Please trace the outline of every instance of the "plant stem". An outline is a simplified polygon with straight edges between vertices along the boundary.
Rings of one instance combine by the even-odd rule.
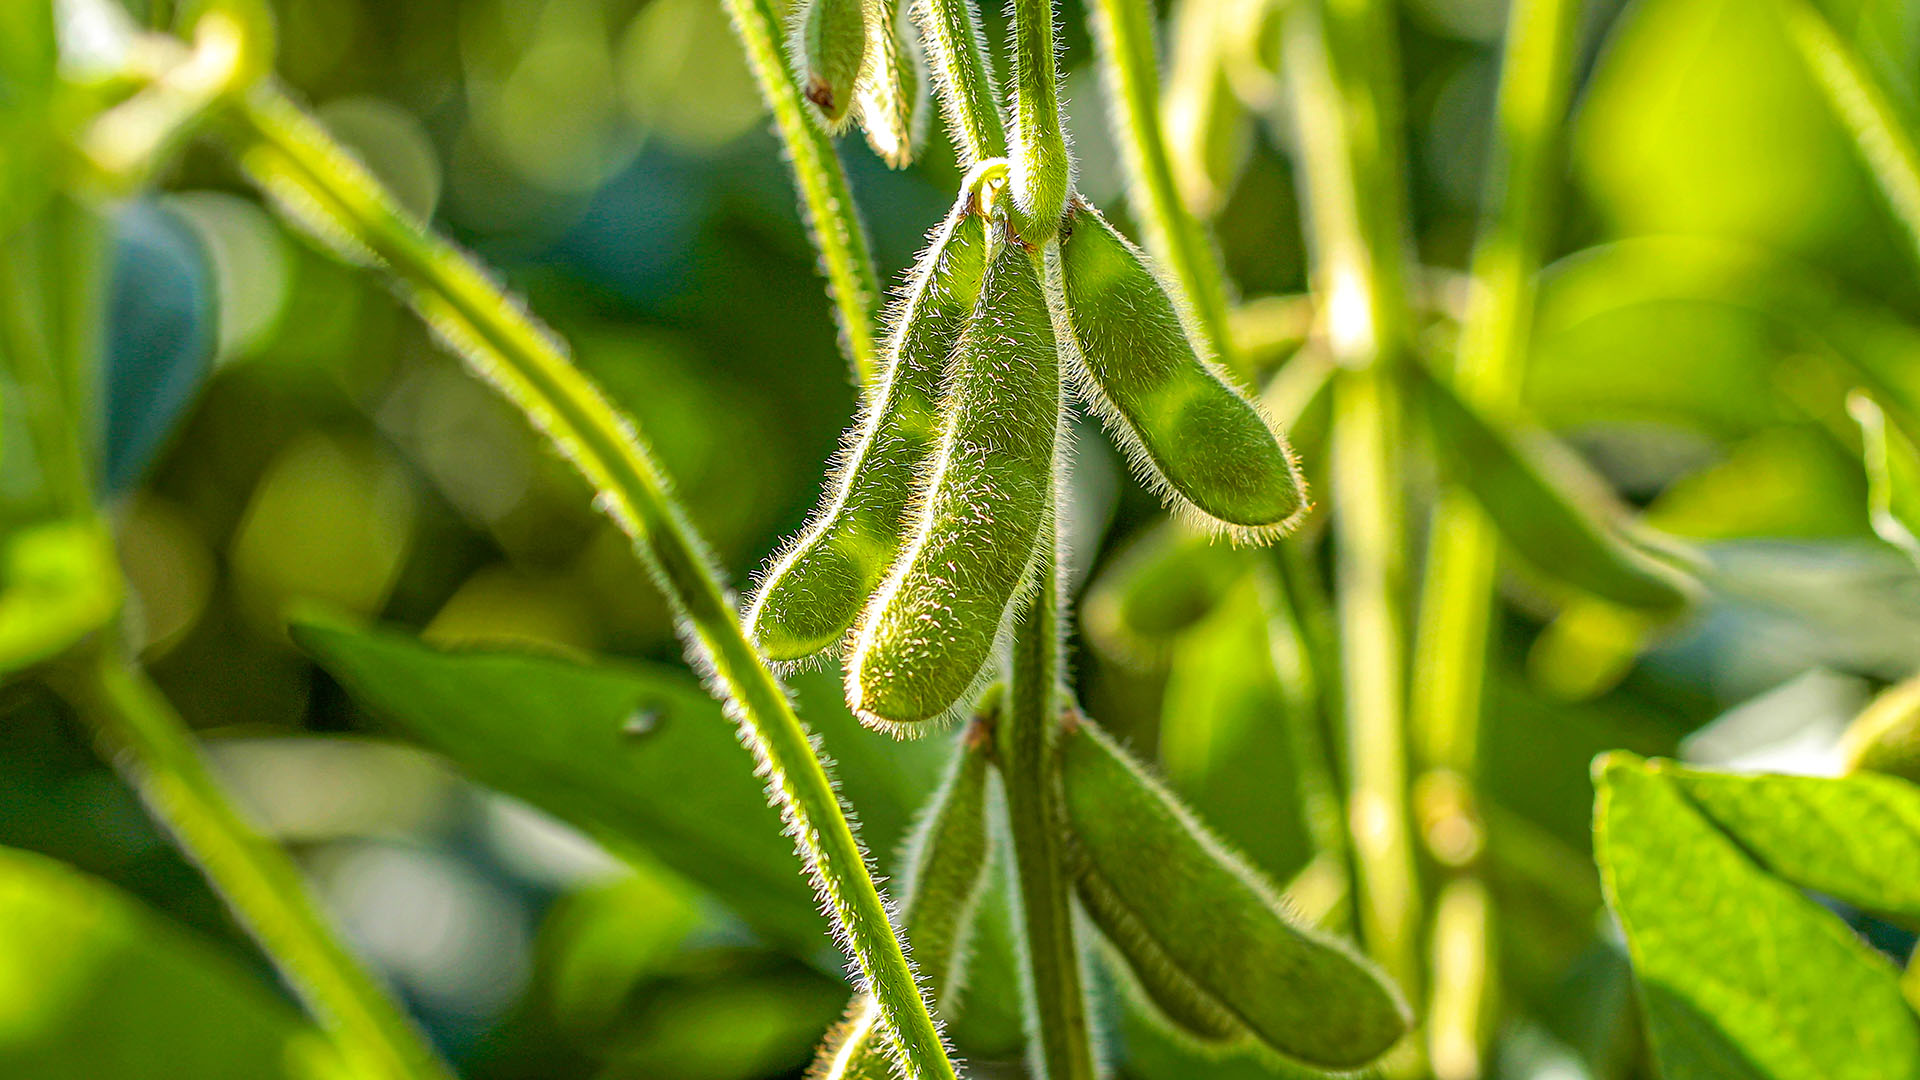
[[[1067,150],[1060,116],[1055,51],[1055,17],[1053,0],[1012,0],[1013,36],[1014,117],[1010,174],[1013,216],[1020,236],[1028,245],[1037,247],[1056,234],[1071,186],[1071,160]]]
[[[1161,81],[1157,64],[1151,13],[1146,0],[1096,0],[1092,22],[1100,62],[1111,101],[1115,138],[1127,168],[1130,204],[1140,222],[1148,249],[1165,265],[1193,307],[1197,334],[1230,369],[1239,372],[1236,351],[1227,329],[1227,291],[1218,259],[1203,227],[1179,197],[1166,144],[1160,109]]]
[[[929,53],[930,66],[963,169],[990,158],[1007,156],[1007,140],[994,73],[972,0],[919,0],[913,11]]]
[[[1421,781],[1421,819],[1429,853],[1452,872],[1436,915],[1433,993],[1428,1034],[1431,1063],[1440,1080],[1470,1080],[1483,1072],[1481,1042],[1489,1026],[1495,967],[1490,958],[1490,898],[1473,877],[1486,833],[1474,798],[1492,612],[1497,538],[1491,523],[1467,493],[1453,486],[1442,492],[1435,508],[1416,644],[1411,720],[1428,776]],[[1571,56],[1579,8],[1578,0],[1513,0],[1504,49],[1487,202],[1472,265],[1473,288],[1453,372],[1454,387],[1463,398],[1497,415],[1520,407],[1528,337],[1559,155],[1558,137],[1569,90]]]
[[[186,725],[138,667],[112,649],[83,651],[52,671],[50,679],[92,729],[103,751],[210,881],[314,1016],[334,1035],[349,1059],[370,1076],[423,1079],[452,1077],[411,1022],[341,943],[336,931],[314,903],[299,870],[276,844],[259,834],[226,797],[201,756]]]
[[[1355,863],[1360,928],[1367,950],[1412,998],[1421,984],[1417,934],[1420,920],[1407,785],[1403,619],[1404,531],[1399,461],[1401,413],[1395,370],[1412,359],[1406,284],[1407,239],[1391,14],[1378,0],[1323,0],[1297,10],[1288,25],[1286,56],[1294,81],[1295,118],[1308,181],[1317,288],[1325,298],[1330,346],[1342,367],[1333,386],[1331,503],[1338,554],[1337,606],[1340,629],[1349,784],[1348,824]]]
[[[776,127],[794,170],[796,184],[827,279],[829,295],[835,306],[843,342],[855,376],[864,388],[877,385],[878,367],[872,306],[880,294],[874,263],[840,162],[828,133],[811,118],[786,63],[781,22],[769,0],[723,0],[763,96],[774,115]]]
[[[1920,151],[1911,134],[1914,126],[1896,105],[1894,98],[1854,48],[1842,38],[1823,11],[1809,0],[1777,0],[1789,35],[1840,119],[1851,133],[1862,158],[1879,185],[1891,211],[1902,226],[1916,252],[1920,254]]]
[[[846,943],[899,1044],[909,1080],[952,1080],[955,1073],[829,776],[779,682],[746,637],[733,602],[640,434],[571,363],[561,342],[485,275],[477,264],[409,217],[383,188],[315,122],[270,86],[250,93],[241,110],[241,165],[294,218],[350,253],[358,249],[383,263],[413,307],[470,366],[521,410],[582,473],[598,494],[597,502],[627,534],[680,617],[686,649],[694,666],[711,674],[713,692],[727,702],[745,740],[764,763],[769,792],[781,807],[816,889],[839,923]]]
[[[1067,877],[1060,848],[1061,818],[1054,761],[1061,701],[1058,687],[1060,660],[1058,564],[1053,524],[1043,529],[1035,595],[1015,625],[1006,705],[997,739],[999,767],[1004,781],[1019,906],[1024,917],[1026,972],[1033,1040],[1044,1080],[1094,1080],[1095,1068]]]

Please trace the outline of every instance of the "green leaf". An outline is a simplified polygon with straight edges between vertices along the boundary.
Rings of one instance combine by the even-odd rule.
[[[1596,853],[1609,903],[1625,929],[1656,1059],[1667,1078],[1732,1077],[1760,1080],[1883,1080],[1920,1077],[1920,1028],[1903,1000],[1895,971],[1833,914],[1760,868],[1690,803],[1672,776],[1631,755],[1613,752],[1596,761]]]
[[[1683,793],[1765,867],[1780,878],[1874,912],[1920,920],[1920,787],[1899,779],[1870,775],[1836,778],[1772,775],[1747,776],[1663,767]]]
[[[695,681],[677,672],[503,652],[439,652],[394,633],[357,631],[310,621],[292,627],[293,638],[365,704],[422,743],[447,755],[478,780],[540,807],[617,847],[637,844],[703,887],[772,938],[811,956],[826,946],[826,928],[776,811],[768,804],[749,752],[736,741],[733,727]]]
[[[0,1043],[0,1074],[16,1080],[312,1080],[344,1077],[344,1070],[324,1036],[231,959],[107,886],[45,856],[0,847]]]
[[[1882,773],[1920,784],[1920,677],[1915,677],[1886,689],[1850,723],[1841,741],[1848,771]]]
[[[1869,392],[1858,389],[1848,397],[1848,409],[1862,430],[1862,456],[1868,480],[1868,503],[1874,533],[1920,562],[1920,453],[1908,433]]]
[[[1142,666],[1162,661],[1178,636],[1207,617],[1254,562],[1243,550],[1174,521],[1163,521],[1146,530],[1107,565],[1086,590],[1081,619],[1090,642],[1111,658]]]
[[[20,528],[5,538],[0,554],[0,677],[57,656],[81,638],[105,625],[117,610],[121,599],[119,573],[111,538],[93,522],[58,521]]]
[[[1482,416],[1424,369],[1414,366],[1416,384],[1424,401],[1439,461],[1448,478],[1464,485],[1484,508],[1508,544],[1538,570],[1576,589],[1630,608],[1675,615],[1690,602],[1679,571],[1665,567],[1633,546],[1600,508],[1612,501],[1596,484],[1581,485],[1569,462],[1556,462],[1545,439],[1526,440]]]

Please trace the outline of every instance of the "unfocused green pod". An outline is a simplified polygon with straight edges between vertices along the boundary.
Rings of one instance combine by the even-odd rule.
[[[898,555],[915,486],[939,441],[938,401],[946,362],[978,297],[987,254],[984,220],[969,213],[965,195],[934,233],[896,313],[887,351],[887,371],[877,399],[856,426],[841,469],[811,523],[773,563],[747,615],[748,631],[768,657],[777,661],[798,661],[834,644],[848,631]]]
[[[856,87],[867,64],[870,45],[865,0],[807,0],[797,27],[796,62],[804,96],[817,108],[830,130],[838,131],[845,125],[855,104]]]
[[[1143,255],[1091,207],[1079,205],[1060,248],[1065,302],[1079,361],[1075,366],[1080,388],[1122,444],[1143,480],[1202,526],[1244,540],[1263,541],[1291,530],[1307,507],[1304,485],[1289,447],[1253,403],[1230,384],[1214,364],[1199,354],[1167,289],[1149,268]]]
[[[1089,913],[1132,965],[1135,975],[1172,1019],[1202,1038],[1220,1039],[1242,1030],[1261,1045],[1290,1059],[1329,1069],[1357,1068],[1382,1055],[1410,1029],[1411,1015],[1396,989],[1375,968],[1343,944],[1296,923],[1258,873],[1214,839],[1176,799],[1091,723],[1074,717],[1062,727],[1061,774],[1075,883]]]
[[[898,732],[945,715],[978,679],[1009,611],[1029,579],[1036,542],[1052,511],[1056,450],[1061,419],[1058,353],[1040,269],[1041,255],[1016,242],[1001,240],[991,256],[974,313],[968,320],[950,362],[941,445],[909,546],[874,597],[863,618],[847,674],[848,703],[865,724]]]
[[[928,90],[917,49],[898,9],[897,0],[868,0],[866,7],[868,20],[869,62],[856,87],[856,117],[872,150],[892,168],[904,168],[911,163],[924,132]]]
[[[1570,470],[1551,471],[1548,460],[1522,446],[1518,439],[1495,426],[1419,365],[1409,367],[1424,403],[1438,458],[1447,477],[1469,490],[1503,537],[1534,568],[1586,593],[1638,611],[1674,616],[1688,605],[1690,596],[1680,571],[1661,565],[1630,543],[1609,521],[1589,508],[1607,499],[1605,492],[1575,493]]]
[[[901,915],[920,978],[931,988],[936,1011],[947,1008],[964,979],[964,945],[986,878],[990,842],[986,813],[986,778],[992,726],[1002,694],[997,683],[976,704],[974,723],[961,736],[954,763],[943,786],[935,793],[907,851],[908,877]],[[879,1021],[879,1009],[871,997],[863,993],[851,1000],[845,1018],[829,1033],[807,1075],[809,1080],[893,1080],[893,1047]]]
[[[1840,743],[1849,772],[1867,771],[1897,776],[1920,784],[1920,676],[1885,689],[1850,725]]]
[[[1088,587],[1083,604],[1083,620],[1090,642],[1109,656],[1137,665],[1160,661],[1177,636],[1206,617],[1252,564],[1242,552],[1174,522],[1162,522],[1149,530],[1117,556]]]

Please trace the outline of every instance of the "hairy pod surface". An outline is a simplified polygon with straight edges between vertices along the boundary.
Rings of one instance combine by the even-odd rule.
[[[1092,207],[1078,206],[1061,245],[1064,297],[1078,359],[1080,388],[1123,446],[1142,480],[1201,524],[1241,540],[1263,541],[1291,530],[1307,506],[1303,480],[1284,438],[1196,347],[1169,292],[1147,264],[1144,256]]]
[[[962,733],[948,778],[932,798],[907,850],[908,877],[901,914],[919,975],[930,990],[936,1009],[945,1009],[963,980],[964,945],[987,877],[990,839],[986,811],[986,779],[991,741],[990,727],[1001,697],[997,684],[976,704],[974,724]],[[808,1080],[892,1080],[895,1052],[873,999],[865,993],[854,996],[842,1021],[828,1033],[808,1074]]]
[[[921,60],[909,29],[903,30],[904,19],[898,9],[898,0],[866,0],[868,63],[857,84],[855,94],[856,118],[872,150],[893,169],[907,168],[924,133],[927,96],[926,81],[920,69]]]
[[[801,13],[796,36],[796,61],[803,94],[817,109],[830,130],[838,131],[845,125],[855,104],[858,83],[866,66],[870,47],[865,0],[808,0]]]
[[[898,555],[917,481],[935,452],[940,435],[938,407],[946,364],[978,297],[985,268],[987,241],[984,221],[969,211],[965,195],[934,233],[896,312],[888,345],[885,377],[877,398],[856,425],[840,471],[807,529],[773,562],[747,614],[748,631],[766,655],[777,662],[801,660],[834,644],[846,634]]]
[[[1295,923],[1259,874],[1215,840],[1178,801],[1090,722],[1073,717],[1062,729],[1061,778],[1076,886],[1088,911],[1134,968],[1134,973],[1173,1020],[1203,1038],[1217,1039],[1237,1027],[1284,1057],[1328,1069],[1358,1068],[1382,1054],[1408,1031],[1412,1017],[1399,994],[1383,975],[1343,944]]]
[[[909,546],[868,605],[847,672],[848,703],[865,724],[898,733],[947,714],[974,683],[990,656],[1007,616],[1028,581],[1038,538],[1052,511],[1055,459],[1061,416],[1058,357],[1049,308],[1041,279],[1040,254],[1015,241],[1000,240],[990,257],[979,298],[950,361],[940,447]]]

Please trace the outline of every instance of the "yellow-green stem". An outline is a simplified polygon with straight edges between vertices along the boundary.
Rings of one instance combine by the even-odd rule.
[[[452,1075],[382,988],[340,942],[337,932],[316,906],[301,875],[284,851],[262,835],[235,809],[209,771],[184,722],[139,668],[109,647],[74,656],[53,672],[51,679],[92,730],[102,750],[213,885],[307,1007],[332,1034],[349,1060],[367,1076],[409,1080],[451,1080]]]
[[[237,146],[243,168],[295,218],[349,254],[357,252],[383,263],[406,299],[479,376],[491,383],[553,442],[598,492],[598,503],[634,541],[635,548],[679,613],[689,659],[708,674],[754,752],[764,760],[768,790],[783,810],[804,862],[899,1044],[909,1080],[953,1080],[955,1073],[832,782],[784,690],[745,635],[732,600],[639,433],[572,364],[562,343],[493,282],[476,263],[410,217],[378,183],[313,120],[270,86],[249,94],[238,114]]]
[[[928,51],[933,76],[963,167],[970,167],[980,161],[1007,156],[1007,140],[994,73],[972,0],[919,0],[914,11]]]
[[[1140,223],[1147,248],[1162,262],[1191,303],[1199,335],[1231,370],[1239,372],[1234,345],[1227,330],[1227,290],[1217,256],[1203,226],[1180,199],[1166,145],[1160,107],[1161,80],[1156,57],[1151,10],[1146,0],[1100,0],[1092,6],[1094,35],[1110,101],[1115,137],[1127,169],[1130,205]]]
[[[1013,216],[1021,238],[1031,246],[1038,246],[1056,235],[1071,186],[1071,161],[1065,141],[1059,107],[1053,0],[1012,0],[1012,15],[1014,100],[1010,174]]]
[[[787,66],[782,22],[770,0],[723,0],[762,94],[774,116],[776,127],[794,171],[796,186],[818,250],[852,370],[862,386],[872,387],[878,376],[873,307],[880,293],[872,257],[839,159],[827,132],[807,115],[807,106]]]

